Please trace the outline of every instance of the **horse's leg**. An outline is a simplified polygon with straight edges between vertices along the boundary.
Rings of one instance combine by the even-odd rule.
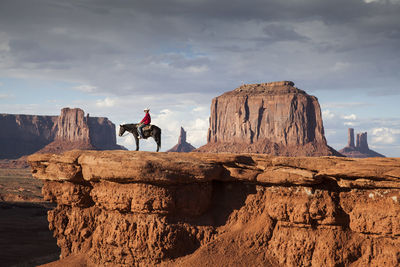
[[[139,149],[139,140],[137,136],[133,134],[133,135],[135,139],[136,147],[136,151],[140,150]]]
[[[159,151],[159,144],[158,146],[159,143],[157,138],[152,132],[151,136],[155,141],[157,145],[156,153],[157,152]]]
[[[160,133],[156,132],[156,133],[153,132],[152,136],[156,142],[157,144],[157,148],[156,152],[158,152],[161,146],[161,137]]]
[[[156,140],[157,145],[157,149],[156,152],[159,152],[160,146],[161,148],[160,141],[161,140]]]

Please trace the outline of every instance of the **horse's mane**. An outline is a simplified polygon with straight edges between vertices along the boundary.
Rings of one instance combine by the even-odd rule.
[[[130,131],[134,129],[136,129],[138,124],[134,123],[130,124],[125,124],[121,126],[123,126],[125,130]]]

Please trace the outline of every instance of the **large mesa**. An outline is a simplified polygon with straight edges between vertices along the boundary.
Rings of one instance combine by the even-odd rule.
[[[310,95],[294,86],[294,82],[288,81],[243,85],[212,100],[210,122],[206,145],[197,150],[203,152],[233,152],[238,153],[245,152],[292,156],[314,156],[341,155],[328,145],[325,138],[320,106],[316,97]]]
[[[72,149],[94,149],[98,150],[111,149],[125,149],[116,143],[115,126],[110,120],[104,117],[90,117],[89,114],[85,115],[84,110],[77,108],[63,108],[59,116],[22,115],[18,114],[0,114],[0,144],[1,148],[0,153],[0,159],[14,159],[40,151],[43,152],[61,152]]]

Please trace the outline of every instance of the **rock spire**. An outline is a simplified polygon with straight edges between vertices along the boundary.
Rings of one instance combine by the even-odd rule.
[[[385,156],[374,151],[370,149],[369,148],[367,138],[367,132],[357,133],[356,138],[356,142],[354,146],[354,129],[349,127],[348,132],[348,142],[347,146],[340,150],[338,151],[342,154],[348,157],[358,158],[377,157],[385,157]]]
[[[178,139],[178,144],[176,145],[172,148],[167,151],[168,152],[190,152],[194,150],[196,148],[186,141],[186,132],[182,126],[180,130],[180,135]]]
[[[346,146],[351,147],[355,147],[354,142],[354,130],[353,128],[349,128],[348,131],[348,145]]]

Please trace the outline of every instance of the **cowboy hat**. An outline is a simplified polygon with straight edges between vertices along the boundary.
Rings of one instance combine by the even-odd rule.
[[[145,108],[144,111],[150,111],[150,109],[149,108]]]

